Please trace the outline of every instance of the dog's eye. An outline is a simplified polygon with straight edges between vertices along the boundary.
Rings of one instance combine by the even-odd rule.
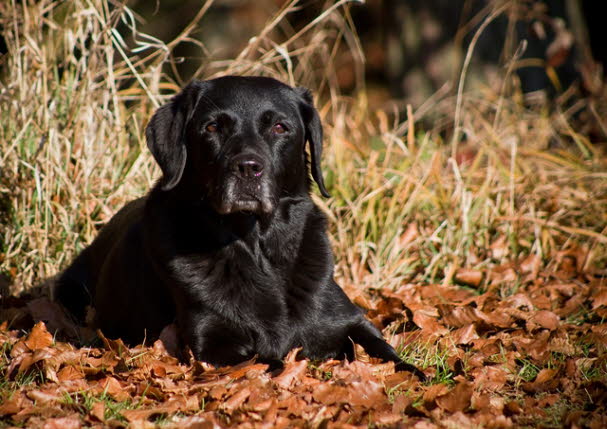
[[[212,122],[208,124],[207,124],[205,128],[206,131],[210,133],[215,133],[218,131],[219,127],[217,123],[216,122]]]
[[[281,123],[276,123],[272,128],[273,133],[278,134],[283,134],[287,132],[287,128]]]

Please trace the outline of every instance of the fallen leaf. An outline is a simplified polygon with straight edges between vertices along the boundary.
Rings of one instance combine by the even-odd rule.
[[[334,383],[320,383],[314,390],[312,395],[314,400],[319,403],[326,405],[332,405],[338,403],[345,403],[348,399],[348,389],[345,387],[337,385]]]
[[[451,337],[455,344],[470,344],[475,340],[479,338],[474,324],[469,324],[471,325],[464,326],[456,330],[451,333]]]
[[[429,386],[423,394],[423,398],[426,403],[433,403],[438,396],[446,394],[449,390],[448,386],[444,384],[434,384],[436,385]]]
[[[454,388],[447,393],[436,398],[436,404],[441,408],[449,412],[453,413],[466,410],[470,406],[473,389],[469,383],[458,383]]]
[[[371,408],[383,402],[388,401],[384,391],[383,385],[377,382],[368,379],[367,381],[353,382],[348,386],[349,399],[348,401],[351,406],[359,406],[367,408]]]
[[[403,414],[407,408],[413,404],[413,399],[408,396],[404,394],[399,394],[401,395],[396,396],[393,403],[392,409],[393,413],[398,414]]]
[[[99,401],[100,402],[95,402],[91,408],[90,415],[94,417],[97,421],[104,422],[105,420],[105,405],[104,403]]]
[[[124,401],[130,399],[130,396],[121,383],[115,378],[110,376],[103,379],[99,381],[95,389],[97,393],[102,394],[108,394],[118,401]]]
[[[456,272],[454,276],[455,281],[462,284],[473,287],[477,287],[481,284],[483,277],[483,273],[479,270],[463,268],[459,268]]]
[[[227,412],[231,414],[243,404],[251,394],[251,390],[247,387],[242,387],[244,388],[239,389],[235,394],[230,397],[223,403],[221,408]]]
[[[65,417],[48,419],[43,426],[43,429],[77,429],[82,427],[80,420],[76,415],[72,417]]]
[[[273,378],[274,383],[280,387],[284,389],[289,389],[293,385],[306,373],[307,369],[307,360],[303,360],[299,361],[291,362],[285,365],[285,369],[277,376]]]
[[[535,313],[530,317],[529,321],[538,325],[543,328],[553,331],[557,329],[559,325],[559,318],[555,313],[546,310],[542,310]]]
[[[57,374],[57,379],[61,382],[71,380],[83,379],[84,375],[81,370],[77,369],[74,365],[67,365],[62,368]]]
[[[31,332],[25,341],[25,345],[32,351],[45,348],[50,346],[53,342],[53,337],[47,330],[44,322],[38,322],[33,328]]]
[[[61,400],[62,396],[56,390],[52,391],[32,390],[27,392],[27,396],[38,404],[44,404],[57,402]]]
[[[126,418],[131,423],[139,421],[147,421],[151,416],[156,415],[161,415],[166,413],[165,409],[161,407],[146,409],[123,410],[119,413]]]

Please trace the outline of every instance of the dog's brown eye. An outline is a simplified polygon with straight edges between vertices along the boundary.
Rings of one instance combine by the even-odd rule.
[[[208,124],[207,124],[205,128],[206,131],[210,133],[214,133],[218,131],[218,125],[216,122],[212,122]]]
[[[283,134],[287,131],[286,127],[282,124],[280,123],[278,123],[273,126],[272,131],[276,134]]]

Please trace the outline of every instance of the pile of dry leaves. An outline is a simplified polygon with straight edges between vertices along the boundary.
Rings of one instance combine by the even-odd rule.
[[[0,328],[1,360],[0,425],[67,428],[84,426],[181,427],[400,427],[505,427],[526,426],[607,427],[607,287],[602,273],[581,272],[583,254],[564,253],[550,272],[541,272],[537,256],[488,271],[459,269],[454,276],[459,285],[406,284],[393,292],[350,293],[355,302],[367,308],[370,319],[383,329],[392,344],[401,348],[406,359],[420,367],[430,379],[423,383],[407,372],[394,373],[393,363],[379,363],[361,355],[353,362],[334,361],[314,362],[297,359],[295,350],[286,358],[283,369],[271,371],[263,363],[247,362],[228,368],[213,368],[199,362],[181,363],[168,352],[170,341],[158,341],[151,347],[128,348],[119,340],[102,339],[103,347],[78,347],[55,339],[40,321],[27,333],[9,329],[6,320]],[[50,308],[48,302],[40,299],[20,308],[4,306],[3,315],[29,314],[44,319],[41,308]],[[62,324],[47,314],[49,328]]]

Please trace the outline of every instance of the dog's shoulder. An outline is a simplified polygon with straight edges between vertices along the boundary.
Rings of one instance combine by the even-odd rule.
[[[101,258],[105,257],[113,247],[119,242],[121,238],[135,227],[141,223],[143,216],[144,209],[146,201],[146,196],[138,199],[131,201],[121,208],[110,220],[107,224],[102,227],[97,237],[90,247],[92,252],[98,253]]]

